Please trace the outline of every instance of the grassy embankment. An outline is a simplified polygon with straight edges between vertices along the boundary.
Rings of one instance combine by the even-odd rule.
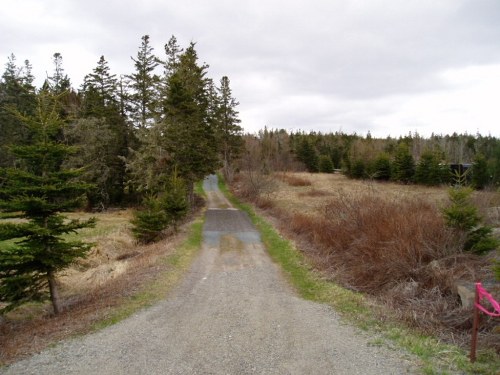
[[[361,294],[348,290],[328,281],[320,274],[312,269],[311,265],[301,252],[288,240],[280,235],[265,219],[255,213],[254,209],[250,205],[239,202],[228,190],[219,177],[220,188],[235,206],[248,213],[254,224],[261,233],[263,242],[274,261],[280,264],[292,284],[300,295],[307,299],[331,305],[342,315],[344,319],[364,330],[375,334],[376,338],[372,341],[372,345],[400,346],[420,359],[423,374],[452,374],[458,371],[473,374],[497,374],[500,367],[500,361],[494,352],[480,352],[476,363],[471,364],[465,351],[455,346],[443,344],[433,337],[422,335],[394,322],[379,320],[372,304]]]

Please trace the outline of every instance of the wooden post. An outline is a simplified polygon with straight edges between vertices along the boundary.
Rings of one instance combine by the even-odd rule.
[[[477,284],[476,283],[475,290],[474,308],[473,319],[473,323],[471,343],[470,360],[473,364],[476,360],[477,339],[479,326],[479,308],[478,310],[477,305],[479,302],[479,297],[477,288]]]

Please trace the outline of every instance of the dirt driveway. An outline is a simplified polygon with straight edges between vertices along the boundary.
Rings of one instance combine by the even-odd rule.
[[[340,322],[336,313],[328,306],[303,300],[296,295],[284,279],[279,268],[270,259],[260,241],[260,236],[244,213],[233,208],[218,190],[216,176],[210,176],[204,183],[209,199],[204,230],[204,243],[201,253],[177,290],[164,301],[100,332],[71,340],[11,366],[0,370],[0,374],[340,374],[410,374],[415,368],[403,353],[370,345],[371,338]]]

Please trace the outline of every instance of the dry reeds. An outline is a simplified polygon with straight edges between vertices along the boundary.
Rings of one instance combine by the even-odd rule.
[[[284,182],[291,186],[296,187],[307,186],[311,186],[312,184],[311,180],[295,175],[291,175],[282,173],[278,175],[279,179]]]
[[[301,197],[324,197],[329,196],[332,194],[331,193],[327,191],[314,188],[308,191],[298,193],[298,196]]]

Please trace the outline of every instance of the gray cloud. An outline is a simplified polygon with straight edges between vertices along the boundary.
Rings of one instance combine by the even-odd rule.
[[[420,129],[426,131],[437,125],[428,123],[429,119],[448,121],[459,117],[446,117],[458,96],[451,93],[456,86],[442,77],[445,72],[469,67],[500,66],[500,22],[500,3],[496,0],[411,0],[400,2],[389,0],[315,0],[268,1],[260,0],[235,2],[227,0],[207,1],[123,0],[99,1],[27,0],[9,4],[0,30],[0,57],[13,52],[21,59],[29,58],[40,71],[51,70],[50,57],[56,50],[63,54],[66,70],[77,84],[92,70],[101,54],[105,55],[116,74],[129,73],[133,66],[129,56],[135,55],[142,35],[149,34],[157,54],[163,55],[163,46],[173,33],[183,45],[195,40],[201,61],[210,63],[210,73],[217,81],[223,74],[230,77],[234,94],[240,102],[241,119],[249,131],[265,126],[365,133],[369,131],[397,135]],[[494,132],[500,115],[498,109],[482,106],[482,110],[492,110],[490,118],[474,113],[478,105],[461,104],[461,111],[467,111],[465,118],[480,121],[471,126],[474,133],[478,126],[484,132]],[[448,112],[438,106],[420,107],[434,97]],[[491,95],[491,88],[479,94]],[[449,124],[450,129],[456,128],[457,124]],[[384,119],[392,124],[385,126]]]

